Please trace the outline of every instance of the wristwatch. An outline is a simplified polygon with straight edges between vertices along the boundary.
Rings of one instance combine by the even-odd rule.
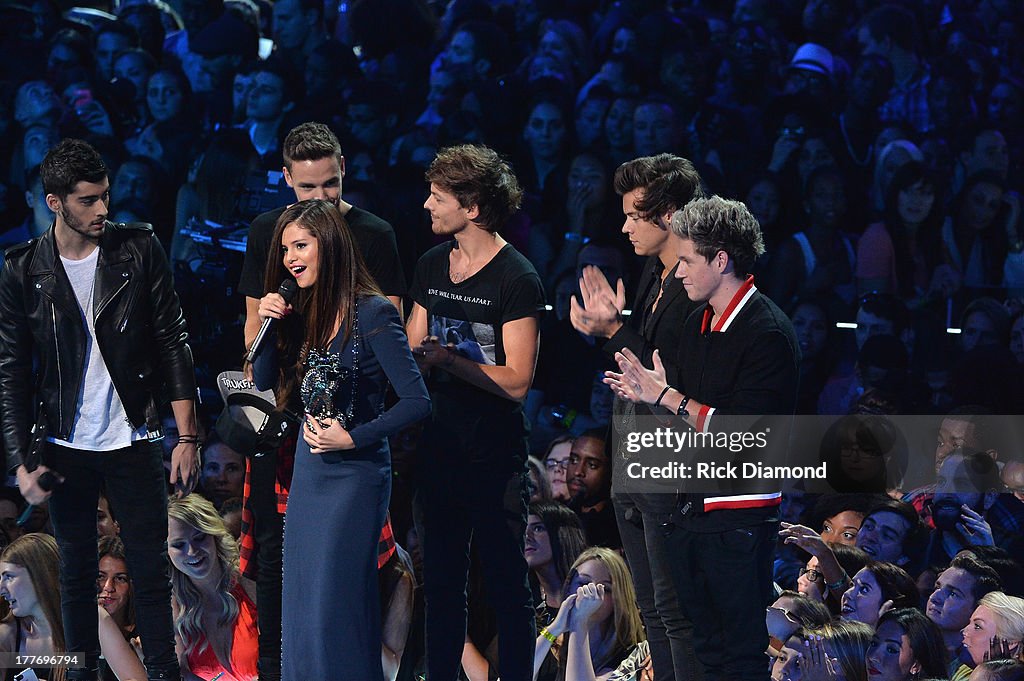
[[[683,395],[682,400],[679,405],[676,412],[676,416],[683,416],[684,418],[688,418],[689,414],[686,410],[687,404],[688,406],[689,398],[685,395]]]

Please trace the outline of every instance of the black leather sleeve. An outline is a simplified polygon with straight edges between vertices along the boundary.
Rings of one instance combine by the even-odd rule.
[[[23,463],[28,453],[32,420],[32,336],[24,304],[24,260],[9,253],[0,272],[0,418],[6,455],[5,470],[10,473]]]
[[[165,253],[155,235],[151,234],[143,243],[143,261],[146,267],[151,299],[152,329],[155,350],[169,400],[196,399],[196,386],[192,355],[188,342],[188,334],[179,299],[174,289],[172,272]]]

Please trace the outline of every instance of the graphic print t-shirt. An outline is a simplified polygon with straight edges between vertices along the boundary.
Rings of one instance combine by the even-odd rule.
[[[441,343],[451,343],[460,355],[482,364],[502,366],[506,364],[502,334],[503,323],[529,317],[538,317],[544,307],[543,289],[533,265],[508,243],[479,272],[459,283],[451,282],[449,270],[449,257],[455,242],[448,242],[432,248],[417,263],[410,292],[412,300],[424,307],[428,314],[428,333],[439,338]],[[432,438],[434,445],[475,448],[493,443],[507,444],[525,436],[526,430],[521,404],[495,395],[436,368],[428,375],[427,383],[433,401]]]

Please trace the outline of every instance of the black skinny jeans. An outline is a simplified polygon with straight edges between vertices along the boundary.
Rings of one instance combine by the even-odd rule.
[[[101,452],[73,449],[49,443],[43,460],[65,479],[54,491],[49,507],[61,559],[60,581],[63,622],[67,650],[85,653],[89,661],[95,661],[99,653],[96,579],[98,572],[96,510],[102,486],[120,526],[120,537],[125,545],[128,569],[133,583],[137,630],[141,639],[147,671],[169,673],[172,678],[178,669],[171,611],[171,592],[166,544],[168,526],[166,489],[161,448],[156,444],[142,440],[122,449]]]
[[[524,470],[502,473],[492,458],[490,462],[429,463],[420,466],[414,510],[423,556],[426,635],[428,677],[434,681],[454,681],[458,678],[467,625],[467,583],[470,541],[475,545],[488,589],[487,598],[497,617],[500,677],[504,681],[531,681],[536,632],[532,597],[527,578],[528,570],[523,553],[528,501],[528,477]]]

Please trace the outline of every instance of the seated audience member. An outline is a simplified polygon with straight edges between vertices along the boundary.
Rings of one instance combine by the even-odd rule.
[[[985,595],[981,598],[968,623],[963,630],[963,645],[971,660],[961,666],[952,677],[952,681],[961,681],[970,675],[970,670],[990,660],[1001,658],[1020,658],[1024,644],[1024,599],[1007,595],[999,590]]]
[[[832,620],[832,615],[820,601],[792,591],[783,591],[777,599],[766,610],[766,625],[770,638],[770,647],[776,655],[785,642],[800,629],[823,626]]]
[[[901,487],[909,456],[905,436],[886,416],[852,414],[838,420],[826,433],[820,449],[821,460],[827,464],[828,484],[839,493],[855,493],[881,495]],[[905,353],[899,341],[889,335],[869,339],[861,354],[867,354],[875,343],[888,342],[896,354]],[[858,375],[863,368],[858,364]]]
[[[237,542],[240,538],[243,509],[243,501],[241,497],[231,497],[223,502],[219,509],[219,514],[228,532]]]
[[[885,498],[872,508],[865,518],[857,535],[856,547],[864,552],[873,560],[906,566],[916,557],[927,533],[913,507],[903,502]],[[814,530],[805,526],[783,523],[779,534],[787,544],[794,543],[818,559],[818,570],[822,573],[828,590],[841,591],[849,584],[848,573],[844,572],[831,549]]]
[[[171,564],[172,600],[182,675],[187,678],[212,678],[222,673],[220,681],[254,681],[257,677],[258,639],[254,585],[238,574],[238,547],[210,502],[196,493],[180,499],[171,497],[168,504],[168,552]]]
[[[224,442],[212,434],[202,451],[203,465],[200,478],[200,483],[203,494],[219,509],[224,502],[230,498],[243,496],[246,466],[245,457],[232,449]]]
[[[990,567],[998,574],[1002,592],[1011,596],[1024,597],[1024,566],[1012,559],[1006,550],[995,546],[976,546],[969,549],[981,562]]]
[[[13,541],[24,533],[22,528],[18,525],[17,520],[23,511],[25,503],[17,489],[3,486],[0,490],[0,524],[6,534],[8,541]]]
[[[905,608],[914,607],[919,600],[915,581],[905,570],[891,563],[873,561],[856,573],[852,580],[852,584],[842,596],[841,617],[863,622],[873,627],[877,625],[881,615],[894,608]]]
[[[603,547],[594,547],[583,552],[573,565],[558,614],[550,626],[542,629],[537,639],[534,668],[536,680],[543,664],[560,636],[562,640],[558,650],[558,677],[578,681],[594,681],[610,673],[644,637],[642,621],[635,602],[636,598],[631,577],[623,559],[615,552]]]
[[[1001,286],[1008,247],[1005,225],[998,219],[998,207],[1002,201],[1006,182],[994,171],[982,170],[968,177],[963,187],[953,201],[950,212],[942,228],[942,240],[947,259],[957,274],[951,292],[964,289],[975,295],[989,288]]]
[[[120,525],[116,520],[110,507],[109,502],[105,494],[101,493],[98,499],[97,514],[97,536],[101,538],[109,536],[117,536],[120,531]]]
[[[910,360],[905,344],[894,335],[880,334],[869,337],[859,349],[853,374],[830,382],[822,390],[818,403],[818,413],[825,415],[851,414],[856,410],[858,399],[871,389],[877,389],[896,398],[909,398],[907,391]],[[848,489],[842,486],[836,486],[837,491],[846,492],[877,491],[856,488]]]
[[[969,303],[962,314],[960,323],[961,331],[959,338],[962,350],[967,353],[976,348],[990,348],[994,346],[1008,347],[1010,332],[1010,312],[1002,303],[992,297],[979,297]]]
[[[913,681],[919,678],[944,678],[946,674],[946,653],[941,634],[935,624],[916,608],[908,607],[889,611],[881,616],[866,654],[866,662],[869,678],[881,681]]]
[[[1018,460],[1011,460],[1005,462],[1001,472],[1001,479],[1006,491],[1014,497],[1019,504],[1024,504],[1024,461]],[[1018,506],[1010,504],[1015,508]]]
[[[956,555],[948,567],[937,576],[934,590],[927,600],[925,614],[939,628],[950,664],[946,675],[952,675],[962,663],[961,657],[964,653],[962,631],[968,624],[980,598],[989,593],[1001,589],[998,574],[990,567],[979,561],[971,551],[963,551]]]
[[[941,297],[939,285],[943,278],[934,274],[942,260],[941,241],[939,230],[942,217],[942,203],[937,195],[936,179],[923,163],[912,161],[897,170],[885,191],[885,208],[882,221],[869,225],[858,243],[857,276],[859,293],[878,291],[902,296],[906,300],[913,301],[912,307],[921,307],[932,296]]]
[[[128,643],[139,658],[143,660],[143,653],[136,629],[133,589],[127,566],[125,551],[122,541],[116,536],[102,536],[98,543],[99,569],[97,581],[98,603],[116,625],[119,633]],[[99,677],[100,681],[112,681],[116,678],[107,660],[101,660]],[[110,628],[101,632],[104,636],[115,636],[114,630]]]
[[[765,292],[781,307],[789,310],[798,298],[835,294],[848,301],[854,297],[853,277],[855,265],[855,253],[852,241],[842,231],[847,210],[843,175],[833,166],[819,166],[810,172],[804,187],[804,205],[806,216],[806,229],[799,231],[780,245],[777,256],[772,260],[772,267],[765,280]]]
[[[100,539],[98,544],[99,568],[97,580],[98,603],[107,613],[117,626],[124,638],[129,641],[136,635],[134,602],[131,581],[128,571],[123,542],[117,536],[105,536]]]
[[[572,446],[575,438],[566,434],[556,438],[549,444],[545,455],[542,460],[549,478],[552,491],[553,501],[567,502],[570,496],[567,484],[567,475]]]
[[[0,652],[28,655],[49,655],[67,652],[65,644],[58,579],[59,558],[55,539],[49,535],[33,533],[22,536],[10,544],[0,555],[0,594],[10,605],[10,612],[0,623]],[[139,658],[120,633],[116,624],[103,608],[97,606],[101,653],[120,681],[146,681],[146,671]],[[64,670],[33,668],[36,676],[41,681],[64,679]]]
[[[812,517],[820,520],[822,540],[829,543],[855,546],[857,536],[865,516],[879,500],[877,496],[856,494],[827,494],[821,496],[815,504],[811,512]]]
[[[547,476],[543,465],[536,457],[530,456],[527,460],[527,468],[530,479],[531,493],[530,502],[548,501],[552,499],[552,492],[550,482]]]
[[[610,496],[612,476],[611,463],[605,445],[605,429],[593,429],[582,434],[573,441],[567,475],[567,484],[570,497],[569,505],[580,517],[589,545],[619,548],[621,544]]]
[[[797,300],[791,309],[790,316],[801,349],[800,364],[800,379],[797,410],[797,414],[816,414],[818,402],[822,391],[835,368],[839,355],[839,345],[834,322],[828,304],[823,300],[812,298],[803,298]]]
[[[864,623],[846,620],[837,620],[819,627],[799,630],[786,641],[772,667],[772,681],[815,681],[829,679],[840,681],[862,681],[868,678],[866,659],[866,653],[872,639],[873,629]]]
[[[534,503],[530,505],[526,531],[524,554],[532,576],[536,581],[540,591],[539,618],[542,624],[549,624],[554,618],[563,599],[562,589],[574,563],[587,546],[582,527],[576,514],[560,503],[550,502]]]
[[[986,408],[975,405],[966,405],[952,410],[941,419],[936,436],[936,446],[934,454],[934,467],[937,475],[944,460],[955,452],[988,452],[995,454],[996,450],[990,447],[989,442],[991,440],[986,415],[991,412]],[[912,505],[926,523],[932,527],[931,507],[936,488],[935,482],[911,490],[904,495],[903,500]]]
[[[943,563],[963,549],[979,545],[993,545],[1006,549],[1018,562],[1024,555],[1024,549],[1021,545],[1020,530],[1024,517],[1024,508],[1015,509],[1012,505],[1016,500],[1011,495],[1001,494],[1002,484],[997,464],[988,453],[979,452],[970,454],[954,453],[944,460],[938,473],[936,491],[931,506],[932,518],[935,528],[925,553],[925,563]]]
[[[1024,681],[1024,662],[1014,659],[999,659],[985,662],[974,669],[970,674],[969,681]]]
[[[817,557],[811,555],[805,566],[801,568],[797,583],[798,592],[820,602],[823,602],[834,615],[839,616],[841,607],[841,597],[847,585],[845,579],[829,588],[822,573],[818,568],[818,562]],[[839,544],[833,544],[831,548],[835,558],[845,574],[855,574],[871,560],[868,555],[855,547]]]

